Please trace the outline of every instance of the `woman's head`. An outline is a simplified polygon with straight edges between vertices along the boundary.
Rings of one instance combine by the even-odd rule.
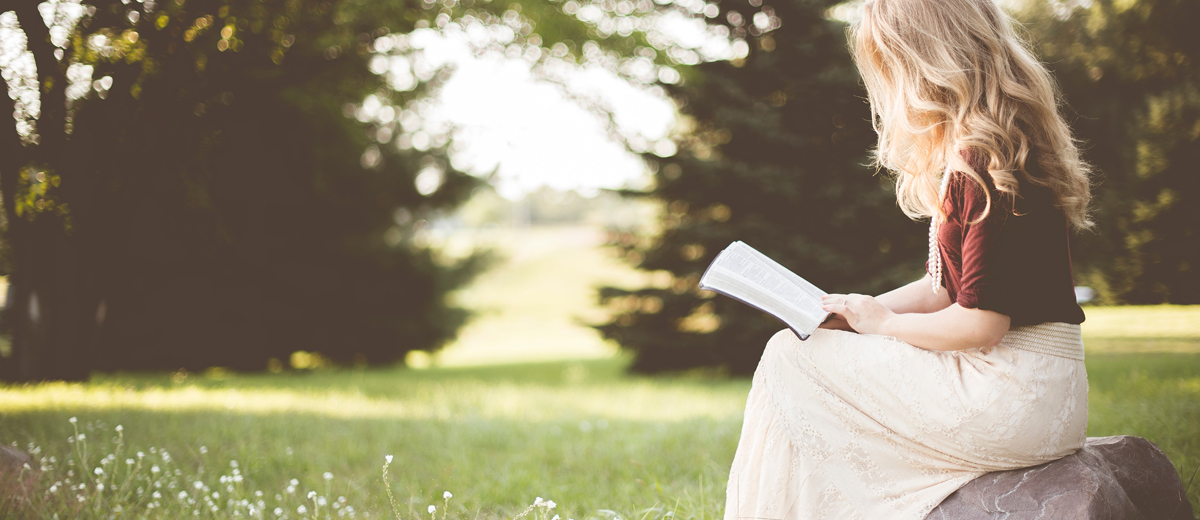
[[[1057,90],[1049,73],[1015,33],[1013,20],[992,0],[866,0],[859,20],[851,28],[851,39],[856,62],[865,81],[879,139],[876,154],[877,164],[897,173],[897,196],[903,210],[915,219],[942,211],[937,195],[939,178],[946,166],[965,173],[982,186],[986,174],[999,191],[1014,198],[1020,182],[1050,187],[1058,204],[1076,228],[1090,227],[1086,211],[1089,201],[1089,167],[1082,162],[1068,126],[1057,112]],[[977,172],[966,162],[967,151],[985,169]],[[1026,162],[1034,151],[1041,169],[1026,169]]]

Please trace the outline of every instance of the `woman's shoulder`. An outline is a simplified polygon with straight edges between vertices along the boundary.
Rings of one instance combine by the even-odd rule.
[[[1017,185],[1014,193],[1003,192],[996,187],[995,180],[987,167],[989,161],[982,153],[964,153],[964,157],[975,175],[959,170],[951,171],[947,186],[946,204],[974,219],[986,210],[990,217],[1002,218],[1007,215],[1019,215],[1048,212],[1055,209],[1053,203],[1053,194],[1050,189],[1030,182],[1028,178],[1037,178],[1041,169],[1036,156],[1031,154],[1027,159],[1025,167],[1029,175],[1017,175]]]
[[[950,218],[957,217],[967,221],[975,220],[986,211],[992,216],[989,205],[994,208],[1001,197],[986,169],[982,171],[976,170],[975,175],[959,170],[954,170],[949,173],[944,202],[944,209]]]

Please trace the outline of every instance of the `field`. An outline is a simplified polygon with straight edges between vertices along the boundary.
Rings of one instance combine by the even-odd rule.
[[[88,383],[0,387],[0,440],[54,461],[39,481],[37,493],[65,517],[107,518],[116,506],[141,516],[221,518],[258,511],[292,518],[349,516],[348,505],[357,517],[438,518],[514,518],[540,497],[557,502],[556,509],[535,508],[544,519],[595,519],[719,518],[723,509],[724,483],[736,444],[749,380],[689,374],[652,378],[624,374],[626,361],[577,322],[604,316],[590,304],[588,287],[598,280],[634,284],[637,275],[622,271],[586,238],[573,242],[549,232],[539,252],[517,257],[461,296],[463,303],[485,311],[459,343],[429,360],[427,369],[394,368],[238,374],[215,370],[200,374],[98,374]],[[1085,329],[1090,387],[1089,436],[1138,434],[1160,445],[1187,482],[1200,465],[1200,307],[1146,307],[1142,308],[1089,308]],[[520,363],[497,364],[503,357],[486,353],[489,335]],[[386,485],[381,474],[387,455],[393,456]],[[555,351],[540,331],[567,346]],[[1200,506],[1200,491],[1194,483],[1188,495]],[[545,298],[557,298],[561,308],[545,307]],[[516,336],[525,335],[532,346],[523,350]],[[500,294],[519,295],[510,306]],[[84,481],[87,489],[67,489]]]

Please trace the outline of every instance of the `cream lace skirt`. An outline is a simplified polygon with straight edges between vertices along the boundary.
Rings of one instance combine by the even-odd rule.
[[[1087,383],[1079,325],[1046,323],[1012,329],[998,346],[957,352],[936,352],[917,348],[893,338],[820,329],[803,343],[788,329],[770,339],[753,379],[740,440],[728,482],[725,519],[786,520],[920,520],[956,489],[986,472],[1032,466],[1069,455],[1085,443],[1087,418]]]

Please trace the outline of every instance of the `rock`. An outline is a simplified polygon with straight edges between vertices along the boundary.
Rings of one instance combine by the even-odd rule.
[[[28,496],[34,490],[40,470],[38,466],[28,454],[9,446],[0,446],[0,504],[9,499]]]
[[[1022,520],[1193,520],[1192,508],[1185,495],[1183,485],[1174,467],[1158,447],[1143,438],[1130,436],[1087,438],[1085,447],[1076,453],[1053,462],[1024,469],[991,473],[978,478],[949,496],[927,516],[927,520],[974,520],[993,519]]]

